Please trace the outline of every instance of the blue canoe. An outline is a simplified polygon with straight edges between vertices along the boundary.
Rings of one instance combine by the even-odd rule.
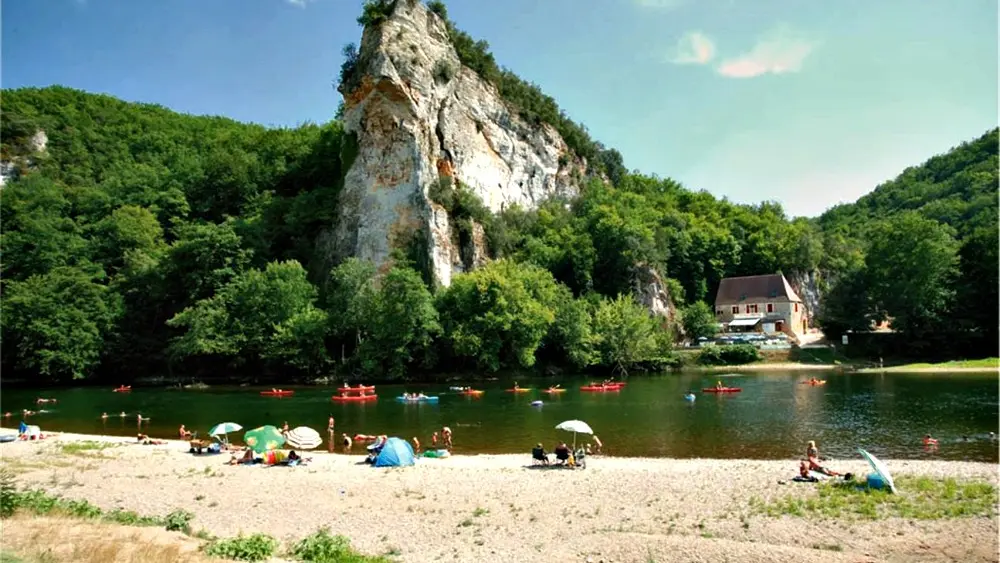
[[[437,396],[431,396],[415,398],[409,398],[402,396],[398,396],[396,399],[397,401],[409,403],[426,402],[437,402],[440,398]]]

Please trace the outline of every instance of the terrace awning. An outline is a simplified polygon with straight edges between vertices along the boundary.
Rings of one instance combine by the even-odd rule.
[[[729,322],[729,327],[751,327],[756,325],[761,322],[762,318],[756,317],[758,318],[744,318],[742,319],[738,318],[733,320]]]

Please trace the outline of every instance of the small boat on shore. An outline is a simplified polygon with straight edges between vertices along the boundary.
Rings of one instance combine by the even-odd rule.
[[[280,397],[286,397],[294,395],[295,391],[292,390],[276,389],[265,391],[261,391],[260,394],[261,396]]]
[[[113,389],[113,393],[114,392],[124,393],[131,392],[132,389],[131,386],[120,386],[120,387]]]
[[[331,397],[331,400],[337,402],[361,402],[372,401],[377,399],[377,395],[373,394],[371,395],[336,395]]]

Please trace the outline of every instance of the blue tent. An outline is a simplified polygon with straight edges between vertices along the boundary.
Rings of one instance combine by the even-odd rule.
[[[392,437],[387,439],[380,453],[376,459],[374,465],[376,467],[386,467],[409,466],[414,465],[414,453],[412,448],[408,442],[397,437]]]

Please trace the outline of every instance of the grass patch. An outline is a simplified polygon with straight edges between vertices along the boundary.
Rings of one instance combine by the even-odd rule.
[[[88,455],[94,453],[100,452],[106,449],[116,447],[117,444],[108,442],[88,441],[79,441],[60,444],[60,449],[63,454],[74,455]]]
[[[885,371],[930,370],[937,369],[951,369],[955,368],[968,369],[996,370],[1000,369],[1000,358],[994,357],[970,360],[959,360],[937,363],[915,363],[889,367]]]
[[[323,529],[297,542],[289,552],[298,560],[317,563],[388,563],[392,560],[383,557],[376,557],[363,555],[352,549],[349,541],[346,537],[338,535],[331,535],[327,529]]]
[[[818,484],[815,495],[801,496],[787,495],[770,503],[751,498],[750,505],[755,511],[772,516],[787,515],[801,517],[837,518],[845,517],[875,520],[893,517],[924,520],[931,520],[994,515],[998,492],[992,484],[980,482],[961,482],[952,478],[942,479],[904,476],[896,481],[899,494],[894,495],[884,490],[874,490],[858,483],[839,481]]]
[[[73,500],[55,496],[39,490],[18,490],[11,472],[0,472],[0,518],[8,518],[17,513],[25,513],[37,516],[64,516],[85,519],[96,519],[124,525],[162,527],[169,531],[190,532],[189,524],[194,515],[185,511],[175,511],[163,517],[142,516],[132,511],[115,510],[106,512],[84,500]]]
[[[249,536],[240,535],[236,537],[213,541],[206,546],[204,551],[209,556],[239,561],[263,561],[272,558],[279,545],[277,540],[267,534],[254,534]]]

